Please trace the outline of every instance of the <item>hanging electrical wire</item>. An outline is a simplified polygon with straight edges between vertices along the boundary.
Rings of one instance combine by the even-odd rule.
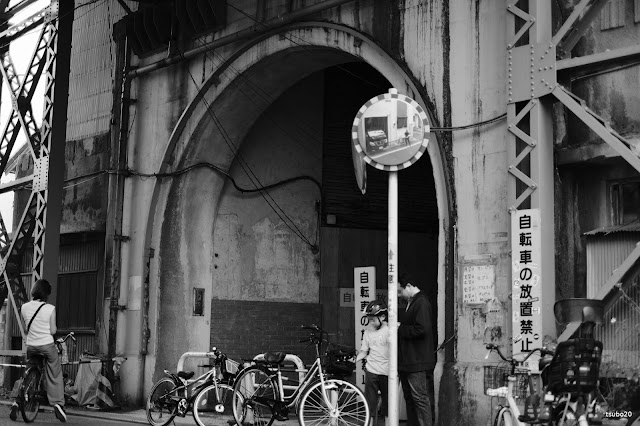
[[[207,100],[204,97],[202,100],[208,113],[223,139],[233,154],[238,163],[264,200],[288,228],[303,241],[310,246],[314,252],[317,248],[304,234],[293,221],[279,205],[269,192],[262,189],[263,186],[258,178],[237,148],[226,130],[212,109]],[[188,67],[187,72],[197,90],[200,91],[201,89]],[[177,53],[183,55],[182,50]]]

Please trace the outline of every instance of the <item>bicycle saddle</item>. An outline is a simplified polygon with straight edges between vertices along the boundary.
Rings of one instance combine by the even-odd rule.
[[[266,363],[271,364],[279,364],[283,362],[286,356],[286,352],[282,352],[278,351],[279,352],[266,352],[264,355],[264,359]]]
[[[192,371],[181,371],[177,373],[178,377],[184,379],[184,380],[188,380],[193,377],[195,373]]]

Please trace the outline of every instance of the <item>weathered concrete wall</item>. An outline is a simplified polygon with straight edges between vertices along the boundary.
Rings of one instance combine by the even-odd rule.
[[[299,180],[267,190],[262,196],[260,192],[241,193],[227,180],[221,198],[214,233],[215,268],[213,280],[212,297],[220,299],[287,301],[302,303],[318,303],[320,264],[319,252],[313,253],[310,245],[319,243],[317,234],[320,219],[316,210],[316,202],[321,199],[320,189],[311,180]],[[265,186],[304,175],[321,182],[322,154],[323,77],[321,73],[316,73],[292,87],[271,105],[255,124],[247,136],[230,170],[230,174],[239,187],[254,190],[257,182]],[[248,176],[249,169],[256,177]]]
[[[504,114],[504,7],[494,2],[458,2],[409,0],[402,2],[364,0],[346,4],[323,14],[321,19],[330,23],[314,23],[288,30],[285,37],[274,35],[239,53],[214,81],[210,77],[241,45],[229,45],[211,54],[135,79],[132,96],[137,100],[131,111],[130,168],[144,173],[171,172],[199,162],[210,162],[238,176],[227,141],[241,145],[250,159],[275,154],[276,166],[300,153],[286,150],[276,153],[263,151],[277,140],[263,146],[253,143],[249,130],[267,106],[240,100],[234,93],[247,87],[237,75],[257,65],[248,75],[274,100],[293,83],[312,72],[345,60],[362,59],[380,71],[399,91],[417,99],[428,109],[435,125],[466,125]],[[249,282],[253,276],[265,275],[264,293],[240,292],[240,297],[257,297],[262,294],[284,299],[289,296],[272,285],[283,278],[291,284],[301,276],[312,282],[298,297],[310,301],[316,296],[318,282],[314,275],[317,270],[310,253],[301,254],[302,275],[272,263],[260,269],[273,247],[263,244],[275,237],[275,221],[256,208],[243,212],[220,174],[201,167],[183,175],[156,179],[136,177],[126,180],[123,233],[132,237],[123,249],[121,276],[122,297],[119,302],[129,308],[120,315],[118,351],[130,357],[122,370],[124,392],[140,399],[158,369],[173,367],[181,351],[207,349],[210,305],[205,308],[205,317],[192,317],[190,310],[192,287],[204,287],[208,298],[213,294],[216,246],[215,216],[237,215],[240,234],[236,246],[241,253],[258,243],[246,269],[243,264],[239,282]],[[477,424],[487,419],[489,408],[481,389],[481,370],[477,366],[484,355],[481,339],[472,331],[477,314],[458,305],[459,280],[452,275],[458,262],[480,255],[491,256],[497,261],[496,295],[503,301],[508,300],[508,231],[506,154],[503,123],[472,130],[434,135],[428,149],[434,169],[441,226],[438,243],[438,306],[443,307],[438,318],[440,342],[458,333],[455,356],[459,363],[444,366],[444,352],[440,352],[438,372],[443,378],[440,394],[442,411],[460,413],[456,424]],[[305,181],[294,184],[299,196],[283,204],[296,209],[296,216],[305,233],[311,230],[314,196]],[[147,313],[143,294],[146,283],[149,287],[149,355],[143,355],[142,323]],[[240,14],[229,10],[229,24],[218,37],[251,23]],[[144,275],[149,248],[154,250],[148,283]],[[450,221],[457,226],[457,240],[450,239]],[[282,171],[265,168],[266,176],[279,177]],[[238,4],[252,14],[254,2]],[[162,58],[164,53],[143,60],[145,64]],[[259,224],[266,224],[270,234],[260,234]],[[288,255],[300,247],[291,245],[282,252]],[[214,120],[222,124],[227,135],[222,135]],[[228,288],[220,296],[237,296]],[[305,155],[298,167],[306,171]],[[446,242],[454,244],[453,250],[447,249]]]
[[[504,122],[453,133],[452,152],[454,163],[457,224],[455,259],[456,271],[463,264],[478,260],[496,265],[495,294],[505,307],[503,332],[497,342],[505,344],[510,334],[510,261],[509,250],[510,220],[508,210],[508,186],[510,182],[507,170],[508,161]],[[450,87],[451,93],[451,126],[458,126],[485,121],[506,112],[505,74],[506,30],[504,5],[494,2],[450,2],[449,20],[451,43]],[[491,406],[483,392],[482,366],[486,352],[484,347],[486,320],[481,310],[463,306],[461,293],[462,277],[458,274],[454,282],[457,326],[457,363],[447,375],[455,382],[447,380],[441,384],[441,396],[450,396],[440,408],[446,412],[450,410],[461,413],[455,424],[483,424],[488,420]]]

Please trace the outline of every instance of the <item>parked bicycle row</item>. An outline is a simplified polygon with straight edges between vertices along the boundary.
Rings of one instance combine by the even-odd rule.
[[[295,414],[301,425],[326,424],[369,425],[370,411],[362,391],[355,385],[345,380],[354,371],[356,350],[328,342],[327,333],[316,325],[301,327],[309,332],[309,336],[299,342],[314,345],[316,354],[314,363],[307,368],[300,364],[293,370],[284,368],[283,364],[286,360],[297,357],[281,352],[268,352],[250,360],[243,360],[243,366],[215,348],[205,355],[212,363],[198,365],[209,370],[195,379],[193,371],[173,373],[165,370],[165,376],[154,385],[147,400],[146,409],[148,422],[154,426],[168,425],[177,416],[185,417],[190,410],[197,425],[204,426],[219,425],[221,420],[237,424],[270,425],[276,420],[286,420]],[[286,374],[291,372],[299,374],[300,381],[290,381]]]

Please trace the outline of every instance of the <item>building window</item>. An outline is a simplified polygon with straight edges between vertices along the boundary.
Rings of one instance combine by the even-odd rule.
[[[606,30],[616,28],[624,26],[625,22],[625,0],[610,0],[606,4],[601,11],[600,16],[600,30]]]
[[[623,225],[640,219],[640,181],[635,180],[633,181],[627,181],[615,182],[611,184],[612,224],[615,225]]]

